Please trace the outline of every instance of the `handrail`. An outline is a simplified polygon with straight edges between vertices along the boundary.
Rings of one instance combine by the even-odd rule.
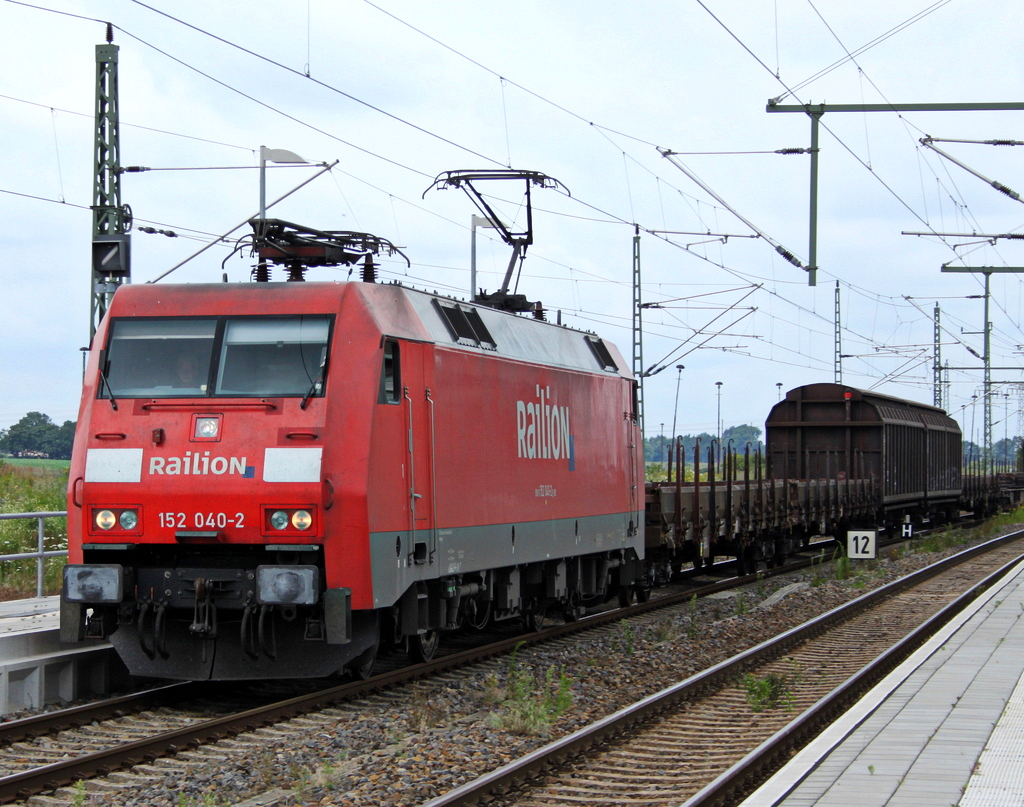
[[[278,404],[264,399],[241,402],[226,402],[211,398],[205,397],[201,399],[191,399],[187,402],[169,401],[152,401],[139,406],[142,410],[159,409],[186,409],[191,410],[200,409],[234,409],[255,408],[278,409]]]
[[[47,511],[31,513],[0,513],[0,520],[27,519],[37,519],[37,548],[35,552],[31,552],[0,555],[0,561],[10,561],[32,559],[36,559],[37,574],[36,597],[44,597],[44,563],[46,558],[63,556],[67,555],[67,549],[55,550],[44,550],[44,543],[45,537],[44,526],[45,520],[49,518],[67,518],[67,511]]]

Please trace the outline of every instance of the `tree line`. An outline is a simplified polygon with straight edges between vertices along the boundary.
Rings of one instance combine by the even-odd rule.
[[[13,456],[44,456],[54,459],[70,459],[73,445],[76,422],[66,420],[60,427],[46,415],[38,412],[30,412],[19,421],[7,429],[0,430],[0,452]]]
[[[733,449],[742,455],[749,442],[752,455],[759,446],[763,448],[761,441],[762,429],[752,425],[744,424],[724,429],[722,433],[722,447],[727,448],[731,439]],[[673,445],[671,435],[655,435],[644,440],[645,458],[646,462],[667,462],[667,453]],[[706,455],[707,449],[717,437],[705,432],[697,435],[688,434],[680,436],[687,464],[693,463],[693,451],[698,439],[702,448],[702,454]]]

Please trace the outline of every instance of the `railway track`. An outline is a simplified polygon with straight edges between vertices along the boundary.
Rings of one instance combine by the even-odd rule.
[[[662,692],[654,695],[427,803],[426,807],[449,807],[483,802],[524,807],[613,804],[710,806],[734,803],[824,726],[852,704],[953,615],[1019,561],[1024,533],[1015,533],[948,559],[863,597]]]
[[[57,789],[76,781],[141,764],[229,737],[241,735],[294,717],[415,681],[484,659],[508,653],[525,644],[551,641],[679,604],[750,583],[757,575],[706,582],[710,570],[703,570],[699,577],[639,604],[589,615],[579,622],[559,624],[531,634],[517,635],[447,654],[427,664],[401,667],[383,660],[391,669],[366,681],[331,685],[288,697],[277,697],[272,684],[247,686],[201,683],[174,684],[109,700],[0,723],[0,803],[7,803]],[[805,555],[778,569],[760,573],[761,579],[810,565],[822,546],[811,546]],[[723,575],[728,562],[716,568]]]

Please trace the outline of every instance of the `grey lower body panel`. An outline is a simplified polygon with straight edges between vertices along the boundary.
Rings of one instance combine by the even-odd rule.
[[[627,512],[608,515],[507,524],[494,524],[432,531],[374,533],[370,535],[371,564],[375,607],[381,608],[393,605],[414,582],[561,559],[633,550],[638,558],[644,557],[644,538],[640,513]]]

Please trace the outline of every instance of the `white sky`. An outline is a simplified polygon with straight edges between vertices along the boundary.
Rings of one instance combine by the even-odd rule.
[[[466,297],[468,292],[471,201],[459,190],[424,192],[442,170],[511,167],[545,172],[572,192],[534,191],[534,240],[518,288],[573,326],[598,332],[631,356],[632,224],[640,225],[644,301],[665,306],[645,311],[644,363],[669,365],[645,384],[646,433],[715,431],[719,399],[723,424],[762,423],[781,389],[833,379],[835,283],[841,283],[843,382],[931,403],[932,308],[942,306],[943,361],[977,370],[950,370],[950,410],[981,439],[981,361],[983,311],[981,276],[941,273],[940,265],[1024,266],[1023,245],[1011,240],[901,236],[901,231],[1004,234],[1024,227],[1024,207],[918,143],[919,138],[1024,139],[1022,112],[827,113],[821,135],[817,288],[737,217],[657,152],[672,149],[727,205],[807,263],[809,158],[763,152],[809,145],[810,123],[804,114],[766,114],[765,103],[882,36],[891,35],[784,99],[781,103],[909,103],[1022,101],[1024,7],[1012,0],[702,0],[626,4],[604,0],[504,3],[379,0],[226,3],[41,0],[36,7],[0,0],[8,66],[0,75],[0,192],[5,310],[0,322],[4,387],[0,429],[37,410],[59,423],[77,417],[82,353],[88,337],[95,51],[110,20],[119,46],[122,164],[166,168],[257,165],[260,144],[339,164],[269,213],[311,227],[372,232],[404,248],[413,265],[385,260],[381,277]],[[158,171],[123,176],[122,197],[140,224],[192,236],[224,233],[258,210],[258,170]],[[1017,275],[992,275],[992,365],[1020,366],[1022,281]],[[990,179],[1024,193],[1022,149],[941,142],[938,146]],[[133,283],[150,281],[202,246],[202,240],[133,233]],[[995,370],[994,438],[1017,432],[1019,371]],[[478,236],[479,285],[493,291],[506,267],[510,249],[481,229]],[[218,245],[162,282],[218,282],[229,250]],[[308,167],[268,170],[268,198],[275,198],[312,174]],[[521,224],[519,186],[494,186],[502,216]],[[246,281],[252,261],[234,255],[225,266],[230,282]],[[341,279],[347,270],[319,270],[309,279]],[[653,235],[655,229],[731,236]]]

